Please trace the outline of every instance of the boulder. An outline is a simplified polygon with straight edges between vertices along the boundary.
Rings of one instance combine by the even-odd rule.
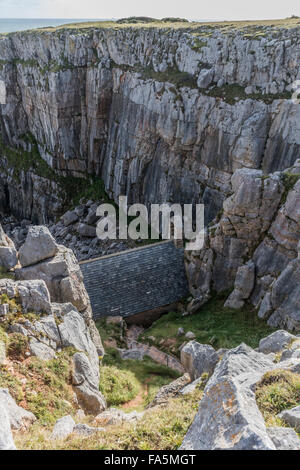
[[[35,338],[36,337],[31,337],[30,340],[29,344],[29,348],[31,355],[35,356],[42,360],[47,361],[53,359],[56,355],[56,351],[52,348],[40,340]]]
[[[1,225],[0,223],[0,267],[3,267],[8,270],[13,269],[18,263],[18,258],[16,249],[14,244],[10,238],[5,234]]]
[[[265,354],[274,353],[280,352],[288,347],[292,342],[292,341],[297,340],[297,337],[291,334],[284,330],[280,330],[273,333],[267,337],[262,339],[259,344],[259,351]]]
[[[13,430],[22,430],[26,429],[36,421],[36,417],[32,413],[25,410],[17,405],[15,401],[11,396],[8,389],[0,389],[0,406],[4,407],[8,415],[12,431]]]
[[[22,281],[17,283],[17,288],[24,313],[33,312],[43,314],[51,314],[52,310],[49,291],[44,281],[36,280],[30,281]]]
[[[96,370],[92,366],[87,356],[83,353],[76,353],[73,357],[73,374],[72,381],[79,405],[87,414],[96,416],[106,409],[106,405],[105,399],[99,391],[99,376]]]
[[[273,442],[277,450],[300,450],[300,440],[297,434],[294,429],[290,428],[276,427],[271,427],[267,429],[267,431],[269,436]]]
[[[275,450],[275,446],[268,433],[263,417],[258,408],[253,387],[266,372],[274,368],[274,364],[264,355],[253,350],[244,344],[227,352],[217,366],[204,391],[204,395],[200,403],[199,410],[193,423],[184,439],[181,450],[219,450],[223,449],[238,450]]]
[[[30,266],[52,257],[57,253],[58,247],[50,232],[48,228],[44,226],[32,226],[30,228],[25,242],[22,246],[19,251],[19,257],[22,267]]]
[[[0,317],[5,317],[9,312],[9,304],[0,304]]]
[[[190,383],[190,378],[189,374],[185,374],[185,375],[181,377],[169,384],[161,388],[157,393],[153,401],[149,404],[147,408],[152,408],[156,406],[162,406],[167,405],[168,401],[172,398],[176,397],[185,386]]]
[[[197,337],[196,336],[193,332],[190,331],[185,334],[185,338],[189,340],[193,340]]]
[[[5,405],[4,407],[0,401],[0,450],[16,450],[16,447],[14,443],[10,422],[7,410],[6,411]]]
[[[130,350],[119,349],[120,356],[122,360],[136,360],[143,361],[145,355],[145,351],[137,348],[138,349],[128,349]]]
[[[81,223],[81,224],[78,225],[77,231],[80,236],[86,238],[95,238],[96,236],[96,227]]]
[[[78,220],[78,216],[75,211],[67,211],[69,212],[65,213],[61,219],[62,222],[65,227],[67,227],[71,225],[72,224],[76,223]]]
[[[4,342],[0,338],[0,365],[5,363],[6,358],[6,346]]]
[[[103,428],[99,428],[91,427],[85,424],[77,424],[74,428],[73,432],[83,437],[88,437],[93,435],[96,433],[105,431],[105,429]]]
[[[94,421],[95,425],[110,426],[115,426],[123,424],[123,423],[136,422],[142,419],[145,413],[141,412],[134,411],[130,413],[126,413],[120,409],[110,408],[97,416]]]
[[[294,341],[293,342],[289,348],[284,350],[281,356],[280,362],[286,361],[287,359],[294,358],[300,358],[300,340],[298,339]]]
[[[68,437],[69,435],[73,433],[75,426],[75,422],[71,416],[65,416],[57,421],[52,432],[51,437],[52,440],[64,439]]]
[[[219,359],[213,347],[209,345],[203,345],[194,341],[192,341],[185,345],[181,352],[181,362],[186,371],[190,374],[191,379],[194,380],[202,376],[203,373],[207,373],[210,375],[212,374],[217,364]]]
[[[204,382],[205,383],[202,377],[200,377],[184,387],[184,388],[179,391],[179,394],[184,395],[186,395],[193,394],[197,388],[201,386]]]
[[[285,423],[289,425],[293,428],[298,432],[300,432],[300,406],[298,406],[292,409],[283,411],[283,412],[278,415],[280,419],[282,419]]]

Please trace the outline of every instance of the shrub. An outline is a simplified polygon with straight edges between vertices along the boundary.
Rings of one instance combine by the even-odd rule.
[[[116,406],[128,402],[136,397],[140,389],[139,383],[135,375],[131,371],[127,370],[121,370],[114,366],[104,366],[101,370],[100,390],[104,395],[107,401],[109,406]]]
[[[15,357],[19,358],[24,356],[27,350],[28,346],[28,338],[19,333],[12,333],[14,334],[9,335],[9,340],[8,347],[7,351],[9,356],[13,358]]]

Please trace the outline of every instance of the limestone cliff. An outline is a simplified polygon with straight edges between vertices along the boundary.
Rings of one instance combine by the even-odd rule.
[[[291,84],[299,77],[300,31],[298,27],[289,29],[268,27],[240,30],[204,26],[186,28],[107,28],[79,30],[64,30],[13,34],[0,38],[0,79],[6,83],[6,105],[0,105],[0,130],[3,140],[0,169],[0,202],[10,206],[16,212],[14,186],[10,183],[13,171],[3,169],[4,146],[24,148],[24,136],[32,135],[38,146],[40,155],[57,174],[80,176],[91,174],[101,176],[111,197],[128,194],[130,202],[206,202],[208,220],[212,220],[222,207],[224,201],[231,193],[231,175],[239,168],[261,169],[265,174],[290,167],[300,155],[299,106],[291,102]],[[26,217],[40,213],[38,189],[32,183],[32,172],[21,172],[21,187],[31,190],[31,209],[27,209]],[[44,219],[54,217],[57,201],[54,196],[43,202]]]

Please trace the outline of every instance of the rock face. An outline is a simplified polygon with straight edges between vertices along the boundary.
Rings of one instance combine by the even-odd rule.
[[[197,298],[209,298],[213,291],[221,292],[230,289],[234,289],[224,306],[240,309],[246,301],[252,303],[259,311],[259,317],[265,319],[271,326],[284,328],[295,332],[300,331],[300,286],[299,282],[300,264],[299,252],[300,224],[299,214],[300,200],[300,163],[298,159],[294,166],[283,172],[278,172],[265,176],[261,170],[247,169],[237,169],[231,178],[232,194],[224,203],[222,216],[207,230],[205,245],[201,252],[188,252],[186,262],[191,292]]]
[[[300,139],[297,126],[300,110],[289,100],[291,85],[299,75],[299,29],[282,29],[279,36],[272,28],[262,30],[262,34],[255,37],[233,29],[226,32],[214,28],[208,35],[206,25],[192,30],[188,26],[184,28],[169,30],[154,28],[91,29],[87,34],[76,31],[40,32],[26,35],[26,47],[22,32],[1,38],[0,47],[1,70],[0,78],[5,84],[6,104],[1,107],[1,132],[5,143],[30,151],[31,142],[20,137],[25,134],[35,138],[40,156],[62,175],[66,170],[80,176],[86,173],[101,175],[108,193],[115,198],[126,193],[131,202],[206,202],[209,221],[222,209],[223,200],[230,195],[230,177],[237,168],[263,168],[265,172],[276,171],[292,165],[298,156]],[[23,213],[23,219],[37,217],[42,224],[58,210],[57,191],[50,191],[51,184],[46,174],[36,175],[26,169],[18,176],[10,169],[9,154],[0,165],[1,207],[10,206],[13,213]],[[25,210],[20,197],[22,193],[33,202]],[[11,182],[18,178],[18,188]]]

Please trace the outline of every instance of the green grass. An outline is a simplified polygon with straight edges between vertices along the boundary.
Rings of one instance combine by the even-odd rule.
[[[284,425],[277,416],[280,412],[300,405],[300,375],[284,370],[277,370],[266,373],[256,388],[256,397],[257,403],[265,419],[267,426],[279,426]]]
[[[113,366],[103,366],[101,369],[101,373],[100,390],[106,398],[108,406],[117,406],[126,403],[135,398],[138,394],[140,390],[140,383],[133,372],[130,370],[120,370],[120,368]]]
[[[14,277],[14,273],[8,272],[7,271],[5,268],[0,266],[0,280],[3,279],[12,279],[13,281]]]
[[[191,316],[182,317],[180,313],[176,312],[172,312],[164,316],[153,324],[140,338],[143,341],[147,341],[153,344],[153,341],[149,340],[149,335],[155,338],[154,344],[164,351],[179,355],[179,348],[184,341],[186,341],[185,337],[177,338],[177,332],[179,327],[183,327],[185,332],[192,331],[196,336],[196,341],[205,344],[210,344],[217,349],[222,348],[234,348],[243,342],[254,348],[258,346],[260,339],[267,336],[275,330],[269,327],[266,323],[258,318],[257,313],[253,307],[248,305],[239,310],[224,308],[224,304],[226,297],[215,297],[202,307],[198,313]]]
[[[156,363],[146,356],[143,361],[133,360],[121,360],[118,351],[110,347],[106,351],[107,354],[104,359],[101,371],[100,389],[108,401],[110,405],[119,405],[127,402],[133,399],[141,392],[143,400],[137,406],[132,408],[140,410],[145,408],[154,398],[159,389],[163,386],[171,382],[181,375],[165,366]]]

